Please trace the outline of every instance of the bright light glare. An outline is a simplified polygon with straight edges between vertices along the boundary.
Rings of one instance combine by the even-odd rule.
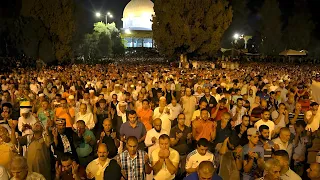
[[[111,13],[109,12],[107,12],[107,15],[111,15]]]
[[[238,39],[239,38],[239,34],[237,33],[235,34],[234,35],[234,39]]]
[[[127,34],[131,34],[131,33],[130,29],[126,29],[125,32]]]
[[[98,12],[94,15],[96,15],[96,17],[100,17],[102,15]]]
[[[112,18],[113,18],[113,15],[110,14],[109,17]]]

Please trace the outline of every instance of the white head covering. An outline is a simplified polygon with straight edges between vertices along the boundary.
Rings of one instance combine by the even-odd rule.
[[[25,113],[29,113],[31,111],[27,108],[21,108],[20,111],[22,114]]]

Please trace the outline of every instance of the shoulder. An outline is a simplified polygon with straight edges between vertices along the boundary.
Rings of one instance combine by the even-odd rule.
[[[197,150],[194,150],[187,155],[187,159],[188,159],[197,154]]]

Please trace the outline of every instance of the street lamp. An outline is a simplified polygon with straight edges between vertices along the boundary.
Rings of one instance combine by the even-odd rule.
[[[109,12],[107,12],[105,16],[106,20],[106,25],[108,22],[108,17],[113,18],[113,15]],[[101,13],[100,12],[96,12],[96,17],[100,18],[101,17]]]
[[[235,33],[233,37],[235,37],[233,38],[237,40],[240,36],[237,32],[236,35]]]

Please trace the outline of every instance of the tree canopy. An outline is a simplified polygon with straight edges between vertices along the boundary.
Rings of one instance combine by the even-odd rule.
[[[226,0],[155,0],[154,8],[155,12],[155,16],[153,18],[153,34],[156,45],[160,52],[168,56],[176,56],[182,54],[187,55],[190,57],[195,56],[207,58],[214,56],[219,49],[222,37],[225,31],[229,26],[232,20],[232,12],[231,8]]]

